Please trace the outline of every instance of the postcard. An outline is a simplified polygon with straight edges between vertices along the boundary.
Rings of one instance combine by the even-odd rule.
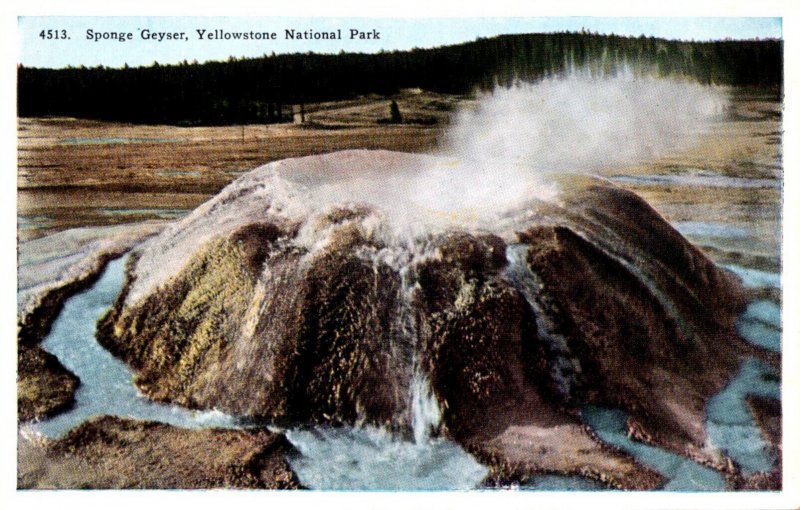
[[[354,495],[513,495],[515,505],[532,505],[558,496],[679,497],[707,492],[728,498],[713,505],[785,505],[792,484],[784,470],[785,364],[785,308],[783,290],[786,58],[782,17],[566,17],[78,16],[34,15],[17,18],[19,49],[16,65],[17,401],[17,494],[58,494],[67,489],[181,489]]]

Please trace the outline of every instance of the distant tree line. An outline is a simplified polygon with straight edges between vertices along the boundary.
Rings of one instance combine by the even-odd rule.
[[[377,53],[289,54],[217,62],[114,68],[106,67],[53,69],[18,67],[18,116],[63,116],[142,123],[162,123],[184,125],[282,122],[290,120],[286,105],[345,99],[368,94],[393,95],[403,88],[416,87],[436,92],[461,94],[529,81],[575,69],[606,76],[627,69],[635,73],[691,77],[701,82],[732,85],[783,87],[783,46],[780,40],[763,40],[699,42],[672,41],[643,36],[638,38],[584,33],[568,33],[507,35],[442,47]]]

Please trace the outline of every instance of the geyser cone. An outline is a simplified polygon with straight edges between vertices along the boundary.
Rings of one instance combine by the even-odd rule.
[[[489,462],[564,472],[609,473],[618,486],[655,486],[659,479],[597,446],[580,425],[578,409],[588,403],[619,407],[631,414],[631,426],[642,437],[697,455],[705,440],[704,413],[706,401],[725,384],[745,351],[732,325],[743,304],[737,283],[677,233],[639,197],[595,178],[577,177],[562,180],[554,201],[532,200],[498,216],[498,221],[462,222],[406,205],[410,216],[430,219],[423,229],[413,229],[376,203],[355,204],[342,190],[361,189],[364,178],[396,171],[408,180],[431,167],[432,157],[379,151],[351,151],[271,163],[242,177],[194,212],[142,246],[132,260],[127,287],[100,326],[101,342],[136,368],[138,387],[153,398],[278,422],[372,423],[411,433],[415,371],[426,377],[441,411],[441,429]],[[543,447],[520,458],[522,439],[539,441]]]
[[[705,402],[724,385],[747,350],[734,332],[734,318],[743,305],[736,281],[720,271],[639,197],[598,179],[577,175],[638,163],[673,152],[696,140],[726,108],[725,91],[683,81],[657,80],[624,72],[599,79],[580,73],[496,91],[455,116],[439,157],[379,151],[350,151],[277,162],[247,173],[197,210],[142,246],[129,270],[129,285],[100,327],[102,342],[136,367],[139,387],[151,397],[282,423],[375,424],[424,442],[430,432],[453,437],[492,466],[494,480],[524,472],[545,471],[588,475],[620,487],[654,487],[660,478],[621,454],[603,449],[581,424],[580,409],[587,404],[616,407],[628,413],[630,433],[706,460]]]

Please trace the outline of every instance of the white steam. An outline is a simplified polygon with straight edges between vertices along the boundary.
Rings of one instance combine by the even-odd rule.
[[[601,78],[577,71],[569,75],[544,79],[536,83],[497,89],[456,114],[437,154],[409,167],[399,161],[390,167],[382,167],[377,156],[373,168],[341,170],[332,168],[313,168],[302,175],[283,173],[282,177],[308,187],[309,203],[316,206],[356,202],[377,206],[396,229],[425,230],[432,225],[496,227],[500,220],[537,200],[551,200],[559,194],[553,175],[568,173],[593,174],[608,168],[623,167],[648,161],[686,149],[708,130],[727,108],[727,94],[723,89],[684,80],[660,79],[634,75],[631,71]]]
[[[499,212],[520,206],[522,202],[535,198],[548,200],[558,192],[548,174],[571,173],[591,174],[607,168],[622,167],[655,159],[690,147],[726,111],[728,100],[724,89],[684,81],[637,76],[629,72],[607,77],[592,77],[587,73],[577,72],[567,76],[548,78],[534,84],[521,84],[511,88],[500,88],[482,97],[475,108],[460,110],[447,134],[442,154],[450,163],[429,169],[418,178],[413,199],[435,210],[450,212],[466,211]]]
[[[508,89],[500,88],[482,97],[476,108],[460,112],[448,134],[446,153],[491,166],[511,164],[541,172],[594,172],[603,168],[621,166],[657,158],[692,143],[726,108],[727,100],[721,89],[691,82],[636,76],[630,73],[601,78],[592,77],[584,73],[575,73],[565,77],[548,78],[534,84],[522,84]]]

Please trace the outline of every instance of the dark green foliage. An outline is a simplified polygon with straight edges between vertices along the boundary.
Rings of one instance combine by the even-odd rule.
[[[735,85],[782,86],[782,40],[749,41],[684,42],[642,37],[638,38],[572,33],[507,35],[439,48],[364,54],[358,53],[277,55],[200,64],[154,65],[149,67],[40,69],[20,67],[18,71],[18,116],[61,115],[139,123],[200,124],[265,123],[290,121],[289,104],[345,99],[367,94],[391,95],[403,88],[417,87],[436,92],[461,94],[529,81],[575,68],[585,68],[595,74],[612,74],[623,68],[665,76],[691,76],[702,82]]]

